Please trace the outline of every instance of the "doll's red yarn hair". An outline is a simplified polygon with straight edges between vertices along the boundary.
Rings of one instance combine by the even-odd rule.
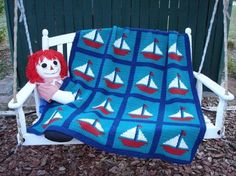
[[[67,67],[66,62],[63,55],[61,53],[54,50],[42,50],[38,51],[28,57],[28,63],[26,67],[26,76],[31,83],[42,82],[44,82],[42,78],[38,75],[36,68],[36,65],[42,61],[45,57],[50,60],[57,59],[58,59],[61,65],[61,70],[60,75],[62,79],[67,76]]]

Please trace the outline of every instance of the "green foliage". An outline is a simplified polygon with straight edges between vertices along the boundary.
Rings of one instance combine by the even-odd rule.
[[[233,56],[229,55],[228,66],[228,70],[229,74],[233,75],[231,76],[236,75],[236,63],[234,59],[233,60]]]
[[[0,43],[6,39],[6,29],[7,28],[4,27],[0,28]]]
[[[2,15],[4,11],[4,1],[2,0],[0,0],[0,15]]]

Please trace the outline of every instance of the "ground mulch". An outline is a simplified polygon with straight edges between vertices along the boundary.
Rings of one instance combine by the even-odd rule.
[[[174,176],[187,175],[228,175],[232,176],[236,175],[236,111],[228,111],[225,123],[226,127],[226,137],[223,139],[215,139],[203,141],[193,162],[187,165],[182,165],[172,164],[156,159],[140,159],[127,157],[104,152],[96,149],[87,145],[53,146],[26,146],[19,148],[16,154],[14,154],[16,143],[16,122],[14,117],[0,117],[0,176],[11,175],[61,175],[145,175],[149,176],[156,175],[176,175]],[[204,104],[215,104],[216,100],[213,98],[208,98],[203,101]],[[30,124],[35,117],[35,113],[26,116]],[[213,117],[214,113],[210,112],[207,114]]]

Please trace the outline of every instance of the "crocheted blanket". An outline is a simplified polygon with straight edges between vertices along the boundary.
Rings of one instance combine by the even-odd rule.
[[[40,119],[32,126],[27,130],[38,135],[44,134],[45,130],[51,130],[60,131],[77,139],[87,144],[109,152],[144,158],[160,158],[171,162],[182,163],[190,163],[194,156],[198,147],[204,136],[206,128],[196,91],[191,63],[190,48],[188,37],[186,34],[180,34],[176,32],[165,32],[154,30],[112,27],[114,28],[87,30],[78,31],[74,40],[70,57],[69,69],[71,77],[65,80],[61,89],[70,91],[76,95],[76,101],[67,105],[63,105],[53,102],[47,105]]]

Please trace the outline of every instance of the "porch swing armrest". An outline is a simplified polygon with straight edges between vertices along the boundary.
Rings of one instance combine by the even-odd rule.
[[[16,98],[17,98],[17,102],[15,103],[14,104],[14,99],[11,99],[9,103],[8,102],[8,107],[11,109],[16,109],[22,107],[25,102],[31,94],[35,88],[36,86],[35,84],[28,82],[27,82],[21,90],[17,93]]]
[[[225,93],[225,89],[214,81],[212,80],[208,77],[201,73],[198,73],[194,71],[193,73],[195,78],[199,81],[205,86],[215,93],[218,96],[222,99],[226,101],[229,101],[234,99],[234,95],[231,93],[229,91],[227,96]]]

